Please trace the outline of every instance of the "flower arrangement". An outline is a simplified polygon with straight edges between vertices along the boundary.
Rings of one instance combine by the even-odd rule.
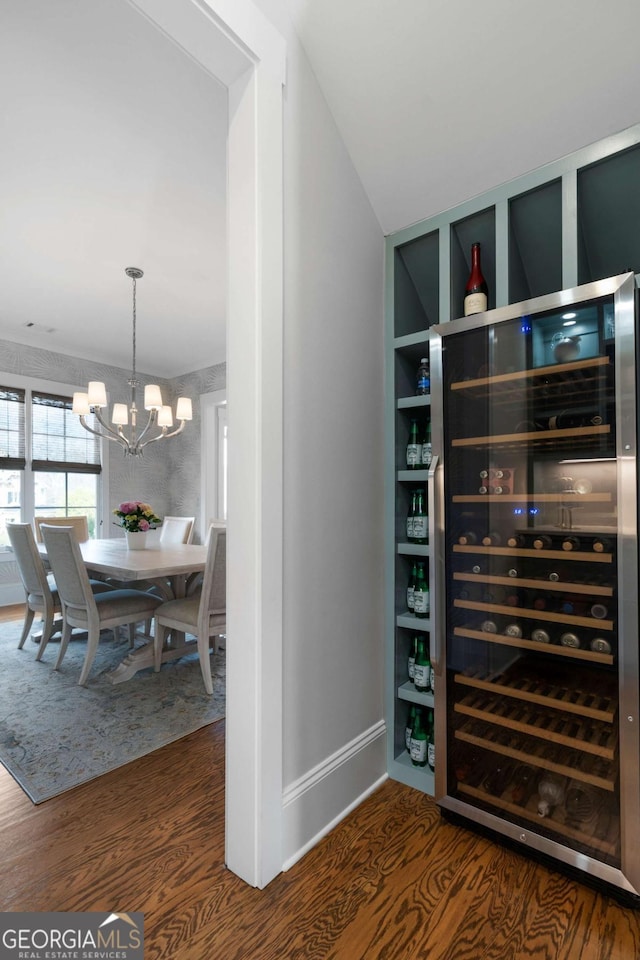
[[[130,532],[145,532],[161,524],[162,520],[155,513],[152,507],[148,504],[138,501],[128,501],[120,504],[117,508],[113,510],[113,514],[118,518],[117,524]]]

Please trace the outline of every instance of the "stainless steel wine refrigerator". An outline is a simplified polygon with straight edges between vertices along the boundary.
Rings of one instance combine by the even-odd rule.
[[[630,273],[433,327],[430,333],[435,506],[429,523],[432,558],[432,663],[436,673],[436,800],[444,812],[467,821],[634,897],[640,893],[640,741],[638,603],[636,364],[635,277]]]

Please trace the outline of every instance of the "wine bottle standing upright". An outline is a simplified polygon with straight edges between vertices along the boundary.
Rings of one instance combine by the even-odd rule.
[[[488,307],[488,287],[482,272],[481,265],[480,242],[473,242],[471,250],[471,270],[465,287],[464,308],[464,317],[486,311]]]
[[[421,692],[428,692],[430,683],[430,669],[431,667],[428,648],[426,640],[423,636],[419,636],[417,642],[414,666],[414,684],[417,690]]]
[[[410,755],[411,761],[414,766],[426,766],[427,762],[427,732],[423,723],[422,712],[417,709],[410,738]]]
[[[414,611],[414,593],[416,585],[417,575],[417,563],[413,562],[407,585],[407,607],[410,611]]]
[[[406,450],[406,465],[408,469],[416,469],[421,466],[422,456],[422,448],[419,442],[417,419],[411,419],[408,443]]]
[[[417,490],[415,489],[411,491],[411,496],[406,519],[406,530],[407,540],[412,542],[415,540],[414,529],[414,518],[416,509],[417,495]]]
[[[415,510],[413,520],[413,538],[416,543],[426,543],[428,538],[428,518],[425,511],[425,501],[424,492],[421,488],[416,490],[416,499]]]
[[[429,419],[426,423],[422,442],[421,455],[421,465],[428,468],[431,465],[432,459],[431,423]]]
[[[430,611],[430,595],[423,562],[418,562],[416,582],[414,590],[414,613],[417,618],[428,618]]]

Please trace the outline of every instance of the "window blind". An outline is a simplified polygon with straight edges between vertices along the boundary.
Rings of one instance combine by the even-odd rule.
[[[72,413],[72,399],[51,394],[33,391],[32,396],[32,470],[37,471],[47,471],[101,473],[99,438],[85,430],[81,424],[77,415]],[[92,426],[93,415],[86,420]]]
[[[0,386],[0,469],[24,469],[26,456],[25,449],[25,390]]]

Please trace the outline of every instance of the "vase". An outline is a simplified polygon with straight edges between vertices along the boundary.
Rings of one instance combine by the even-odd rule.
[[[128,550],[141,550],[146,549],[147,531],[125,531]]]

